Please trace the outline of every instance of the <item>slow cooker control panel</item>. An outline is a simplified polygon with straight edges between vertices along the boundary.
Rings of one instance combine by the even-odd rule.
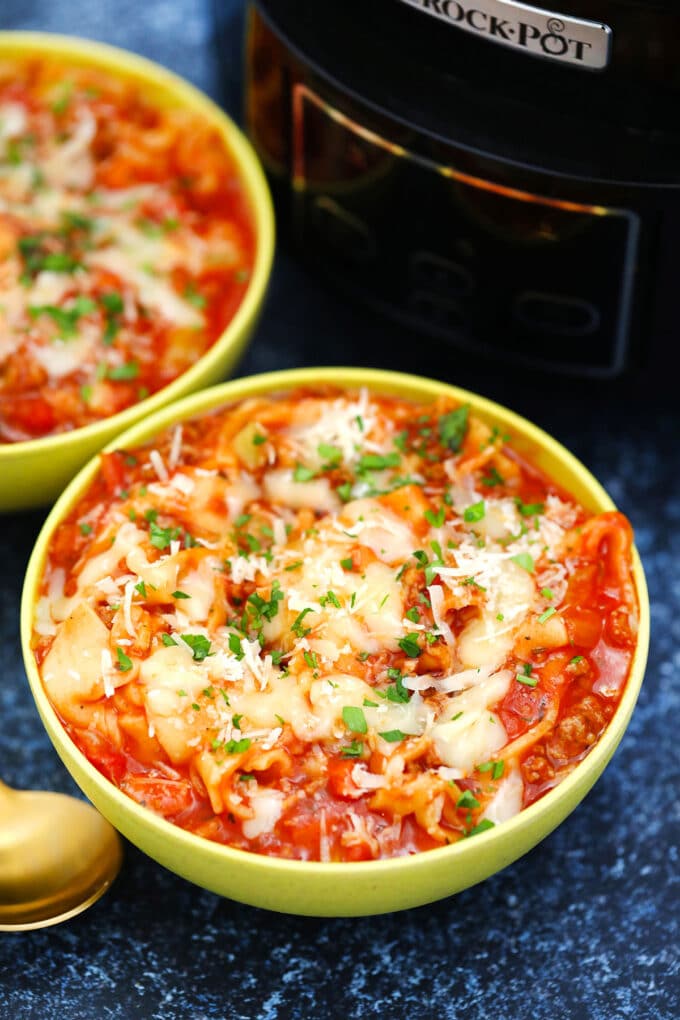
[[[488,167],[475,167],[469,158],[465,171],[410,152],[407,138],[389,141],[331,107],[303,83],[293,87],[293,162],[292,225],[294,240],[302,252],[313,253],[314,264],[337,283],[407,323],[453,346],[547,369],[604,377],[616,375],[625,362],[629,343],[639,220],[632,210],[585,205],[521,191],[488,177]]]

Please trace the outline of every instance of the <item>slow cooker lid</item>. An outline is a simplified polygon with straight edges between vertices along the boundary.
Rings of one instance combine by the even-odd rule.
[[[677,111],[680,94],[680,64],[669,51],[680,36],[680,3],[667,0],[652,5],[601,0],[592,3],[579,0],[560,1],[561,13],[603,21],[612,27],[611,60],[604,70],[594,71],[531,56],[457,29],[401,0],[325,0],[322,18],[315,0],[258,0],[258,6],[278,33],[315,71],[363,103],[415,130],[491,158],[560,175],[635,184],[680,185],[680,134]]]

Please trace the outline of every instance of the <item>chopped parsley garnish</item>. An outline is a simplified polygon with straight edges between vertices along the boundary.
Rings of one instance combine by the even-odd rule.
[[[177,590],[172,593],[172,597],[179,600],[192,598],[190,595],[180,590]]]
[[[147,598],[147,592],[145,582],[141,579],[134,587],[137,592],[143,597],[141,598]]]
[[[406,452],[407,448],[408,431],[406,429],[396,434],[393,438],[393,443],[401,452]]]
[[[511,557],[512,561],[530,573],[534,573],[535,569],[535,565],[533,557],[529,553],[523,552]]]
[[[100,295],[100,300],[102,305],[107,312],[111,314],[119,314],[123,312],[124,308],[124,302],[122,297],[119,292],[111,291]]]
[[[401,458],[399,452],[395,452],[384,455],[375,454],[371,453],[363,455],[359,460],[356,466],[357,473],[361,474],[367,471],[373,471],[382,470],[397,466],[401,463]]]
[[[505,480],[494,466],[489,469],[489,473],[481,478],[481,483],[487,487],[491,487],[504,484]]]
[[[473,523],[483,519],[485,515],[485,504],[483,500],[467,507],[464,511],[463,518],[466,523]]]
[[[419,656],[421,651],[418,642],[418,633],[409,633],[398,641],[399,646],[408,658],[415,658]]]
[[[179,539],[181,533],[181,529],[177,527],[173,528],[162,528],[156,524],[155,519],[150,519],[150,541],[152,545],[160,550],[162,550],[170,546],[171,542]]]
[[[538,622],[542,624],[546,623],[550,618],[556,614],[555,608],[551,606],[546,609],[538,618]]]
[[[339,447],[325,443],[320,443],[317,448],[317,452],[324,462],[324,470],[337,467],[342,462],[343,456],[343,452]]]
[[[167,633],[163,633],[161,636],[162,644],[168,647],[171,646],[175,646],[178,644],[171,635]]]
[[[349,502],[352,497],[352,486],[350,482],[344,482],[337,486],[336,491],[339,496],[344,503]]]
[[[466,833],[466,837],[470,837],[481,833],[494,827],[495,823],[489,819],[483,819]]]
[[[551,589],[546,587],[542,589],[540,593],[542,597],[548,600],[552,600],[554,598],[554,594]]]
[[[409,609],[405,614],[405,617],[414,623],[419,623],[420,616],[418,608],[414,606]]]
[[[303,654],[304,661],[310,669],[314,670],[318,669],[318,663],[316,653],[308,650],[305,650]]]
[[[227,754],[239,754],[243,753],[249,749],[252,743],[252,739],[245,737],[238,740],[231,739],[224,744],[224,748]]]
[[[528,676],[524,674],[517,674],[516,677],[517,682],[531,688],[535,688],[538,683],[538,679],[534,677]]]
[[[81,317],[96,311],[96,305],[93,300],[85,296],[77,296],[70,307],[66,308],[49,304],[45,305],[30,305],[28,309],[30,316],[34,319],[41,315],[49,316],[58,328],[60,337],[64,339],[70,339],[77,335],[77,326]]]
[[[117,645],[116,649],[117,663],[117,669],[122,672],[126,672],[132,669],[133,664],[131,659],[127,656],[121,647]]]
[[[498,780],[503,776],[504,772],[505,764],[503,760],[498,760],[493,763],[492,776],[494,780]]]
[[[584,660],[584,656],[582,655],[576,655],[570,659],[570,663],[568,664],[576,664]]]
[[[405,739],[406,735],[399,729],[395,729],[393,730],[379,732],[379,736],[386,741],[391,743],[400,741]]]
[[[228,643],[229,648],[233,655],[239,660],[243,659],[245,654],[242,647],[241,639],[237,634],[233,632],[229,634]]]
[[[342,717],[344,722],[348,729],[352,732],[363,734],[367,733],[368,728],[366,719],[362,708],[351,706],[345,706],[342,710]]]
[[[394,681],[394,684],[389,686],[385,692],[386,697],[391,701],[397,703],[406,703],[409,699],[409,693],[403,682],[403,675],[399,669],[391,667],[387,671],[388,678]]]
[[[203,661],[210,653],[211,643],[208,638],[203,635],[197,634],[188,634],[186,635],[181,635],[181,639],[187,644],[192,651],[193,659],[198,662]]]
[[[524,504],[519,497],[515,497],[514,501],[520,514],[524,517],[530,517],[543,514],[545,510],[545,504],[541,502],[529,504]]]
[[[311,628],[305,628],[302,626],[305,616],[313,611],[309,606],[299,613],[291,627],[291,630],[297,637],[302,638],[306,636],[310,632]]]
[[[467,429],[470,404],[466,404],[443,416],[439,420],[439,435],[441,443],[453,452],[459,452],[463,442]]]
[[[138,362],[134,361],[129,362],[114,366],[108,368],[107,376],[110,380],[117,381],[125,381],[137,378],[139,374],[140,368]]]
[[[365,697],[364,696],[363,702],[363,706],[366,707],[378,707],[378,703],[371,700]]]
[[[284,595],[277,580],[273,581],[271,595],[269,600],[265,600],[262,596],[254,592],[249,596],[247,602],[252,607],[253,613],[257,618],[263,617],[270,622],[277,615],[279,606],[278,603],[283,599]]]
[[[427,509],[424,514],[425,519],[434,527],[438,528],[442,527],[445,521],[446,513],[444,507],[441,507],[437,513]]]
[[[471,790],[467,789],[461,794],[456,803],[456,808],[466,808],[475,809],[479,807],[480,803],[473,794]]]
[[[92,525],[86,522],[80,522],[79,529],[82,535],[86,536],[91,534],[93,530]]]
[[[356,758],[361,757],[363,750],[363,742],[358,740],[353,740],[350,744],[342,747],[341,752],[344,758]]]
[[[345,570],[349,571],[353,570],[353,558],[351,557],[340,560],[340,564]]]
[[[243,717],[242,713],[239,714],[234,714],[232,717],[232,726],[238,730],[242,729],[240,724]]]
[[[326,594],[320,597],[319,603],[322,607],[326,607],[329,604],[339,609],[341,608],[341,604],[337,596],[333,591],[329,590]]]
[[[315,477],[315,470],[300,464],[296,464],[293,474],[293,480],[296,482],[307,482],[311,480]]]

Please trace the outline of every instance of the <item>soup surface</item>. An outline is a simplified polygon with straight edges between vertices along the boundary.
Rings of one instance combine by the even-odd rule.
[[[136,84],[93,69],[65,67],[56,60],[36,59],[0,62],[0,442],[9,443],[64,432],[115,414],[168,384],[198,359],[221,334],[243,299],[253,261],[254,231],[244,192],[231,157],[217,131],[198,114],[176,107],[156,107]]]
[[[420,405],[391,396],[321,389],[246,400],[170,429],[147,446],[103,455],[96,480],[52,538],[35,620],[34,648],[46,691],[73,740],[95,766],[130,797],[185,829],[225,844],[263,854],[324,861],[368,860],[426,850],[475,835],[515,815],[564,779],[599,739],[621,698],[636,639],[637,604],[631,576],[631,528],[618,511],[592,516],[513,449],[511,439],[446,398]]]

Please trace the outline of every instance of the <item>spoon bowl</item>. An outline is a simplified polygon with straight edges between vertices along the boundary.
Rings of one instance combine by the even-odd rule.
[[[0,931],[29,930],[61,922],[79,913],[97,900],[110,887],[123,861],[121,840],[113,827],[91,806],[70,796],[47,791],[16,791],[0,782]]]

